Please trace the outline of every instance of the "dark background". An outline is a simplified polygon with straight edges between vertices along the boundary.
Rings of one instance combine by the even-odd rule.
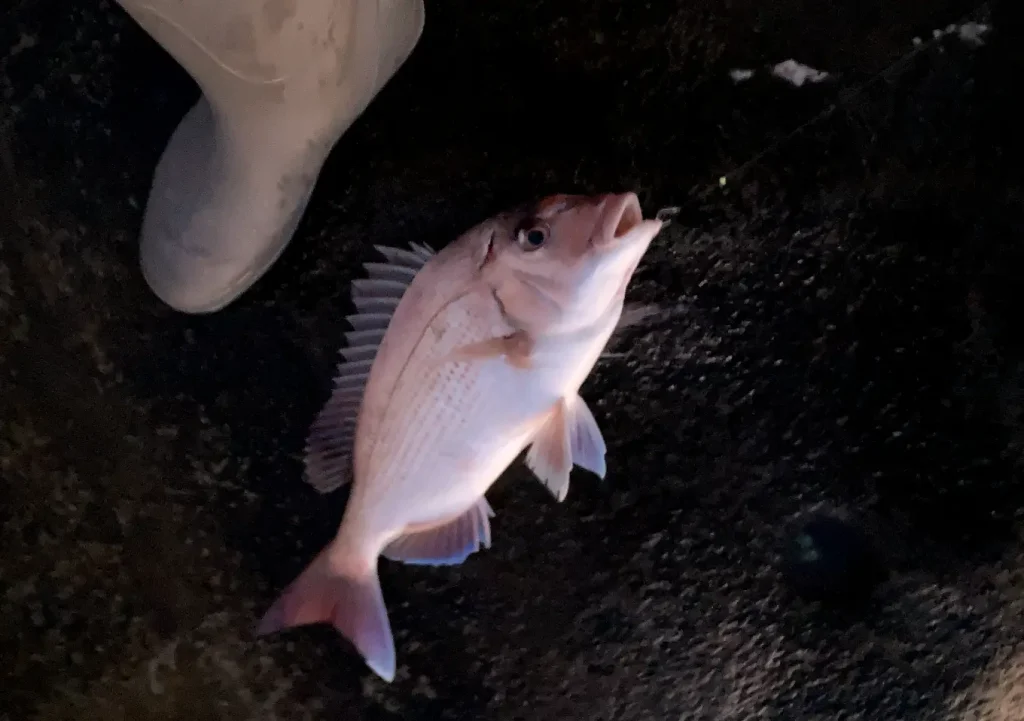
[[[1024,344],[1020,330],[1024,252],[1019,103],[1021,23],[1011,2],[976,9],[970,2],[639,2],[631,0],[430,1],[424,36],[409,61],[334,149],[294,241],[277,265],[239,302],[208,318],[175,314],[150,296],[137,269],[137,233],[153,167],[171,131],[198,94],[190,78],[111,1],[8,0],[0,18],[0,719],[150,720],[265,719],[555,719],[1019,721],[1024,695],[1021,460],[1024,446]],[[494,211],[548,192],[637,190],[647,212],[679,204],[683,213],[650,251],[630,294],[666,311],[629,335],[583,388],[609,445],[609,479],[603,484],[579,470],[561,506],[517,465],[492,490],[494,547],[457,568],[381,567],[397,645],[399,677],[386,686],[325,626],[254,640],[252,628],[268,604],[333,534],[345,493],[321,499],[300,481],[304,431],[326,396],[350,306],[347,286],[378,244],[440,244]],[[797,88],[764,74],[734,85],[728,71],[792,59],[832,72],[830,82]],[[807,544],[818,558],[785,575],[787,553],[806,517],[825,511],[846,519],[839,530],[812,526]],[[932,32],[968,15],[993,27],[980,49],[951,36],[932,43]]]

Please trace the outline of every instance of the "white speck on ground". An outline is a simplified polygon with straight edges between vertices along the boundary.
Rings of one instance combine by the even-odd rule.
[[[25,50],[34,47],[37,43],[37,37],[22,33],[18,41],[9,48],[7,55],[8,57],[12,57]]]
[[[798,88],[807,82],[817,83],[828,78],[829,74],[799,63],[792,58],[774,65],[769,72],[776,77],[786,80]],[[744,68],[735,68],[729,71],[730,78],[735,83],[745,82],[754,76],[755,70]]]
[[[986,24],[975,22],[969,22],[959,26],[959,36],[962,41],[975,45],[983,45],[984,43],[982,36],[988,32],[989,28]]]
[[[179,643],[180,639],[175,639],[164,647],[149,663],[148,669],[149,685],[151,692],[155,695],[161,695],[166,691],[165,686],[157,677],[159,669],[164,666],[168,667],[172,670],[177,670],[175,652]]]
[[[816,83],[824,80],[830,76],[827,72],[817,70],[808,66],[802,64],[792,59],[789,59],[775,65],[772,70],[772,74],[782,79],[786,80],[795,86],[800,87],[806,82]]]
[[[785,80],[799,88],[807,82],[815,83],[823,81],[830,77],[829,73],[812,68],[793,59],[788,59],[773,66],[770,74]],[[976,46],[984,45],[983,37],[990,29],[988,24],[971,21],[960,25],[951,24],[943,29],[933,29],[932,34],[934,40],[939,40],[944,37],[956,34],[961,41]],[[730,79],[737,84],[751,79],[757,71],[747,68],[734,68],[729,71]],[[912,44],[916,47],[922,46],[922,37],[916,36],[912,40]]]

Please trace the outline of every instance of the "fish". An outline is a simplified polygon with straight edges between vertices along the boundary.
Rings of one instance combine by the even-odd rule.
[[[324,494],[351,482],[350,494],[335,537],[283,591],[265,613],[256,631],[260,636],[307,624],[329,623],[355,647],[370,670],[387,682],[394,681],[396,650],[378,573],[379,557],[406,564],[452,565],[491,545],[491,520],[495,515],[485,496],[494,482],[524,452],[526,465],[560,503],[567,495],[572,467],[578,466],[604,479],[607,446],[592,412],[578,393],[616,330],[650,314],[624,308],[627,287],[650,244],[666,222],[663,218],[645,219],[635,192],[593,195],[556,194],[498,214],[473,226],[436,253],[426,245],[411,243],[409,249],[375,246],[385,261],[366,264],[369,277],[353,281],[352,297],[355,308],[331,395],[311,425],[306,447],[306,481]]]

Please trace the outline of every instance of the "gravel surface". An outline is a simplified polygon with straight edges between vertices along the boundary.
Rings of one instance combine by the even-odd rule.
[[[1019,9],[937,0],[914,10],[875,3],[636,2],[632,0],[532,0],[489,7],[467,0],[431,1],[424,37],[411,59],[334,149],[293,243],[275,267],[241,301],[210,317],[176,315],[150,295],[137,269],[137,233],[153,167],[171,131],[199,92],[186,74],[111,1],[9,0],[0,20],[0,380],[0,720],[399,719],[781,721],[1019,721],[1024,695],[1023,574],[1024,346],[1017,319],[1024,304],[1024,159],[1014,107],[1021,69]],[[299,480],[306,427],[326,397],[349,311],[348,283],[372,255],[371,243],[444,242],[496,210],[551,192],[636,189],[648,214],[671,204],[684,209],[650,252],[630,295],[664,309],[621,341],[583,388],[609,445],[609,477],[603,484],[579,470],[563,505],[515,465],[492,491],[494,546],[456,568],[381,567],[398,653],[397,681],[386,686],[329,627],[305,628],[256,641],[252,630],[264,609],[334,533],[345,492],[321,498]],[[764,70],[791,58],[830,75],[796,88]],[[961,38],[960,22],[987,23],[981,44]],[[729,77],[733,68],[759,71],[741,83]]]

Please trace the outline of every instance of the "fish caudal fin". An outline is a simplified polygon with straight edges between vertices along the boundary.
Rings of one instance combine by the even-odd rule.
[[[323,622],[330,623],[357,648],[369,668],[387,682],[391,682],[395,676],[396,656],[393,638],[376,568],[372,567],[359,576],[341,574],[332,567],[326,548],[281,595],[263,617],[257,631],[260,636],[293,627]]]

